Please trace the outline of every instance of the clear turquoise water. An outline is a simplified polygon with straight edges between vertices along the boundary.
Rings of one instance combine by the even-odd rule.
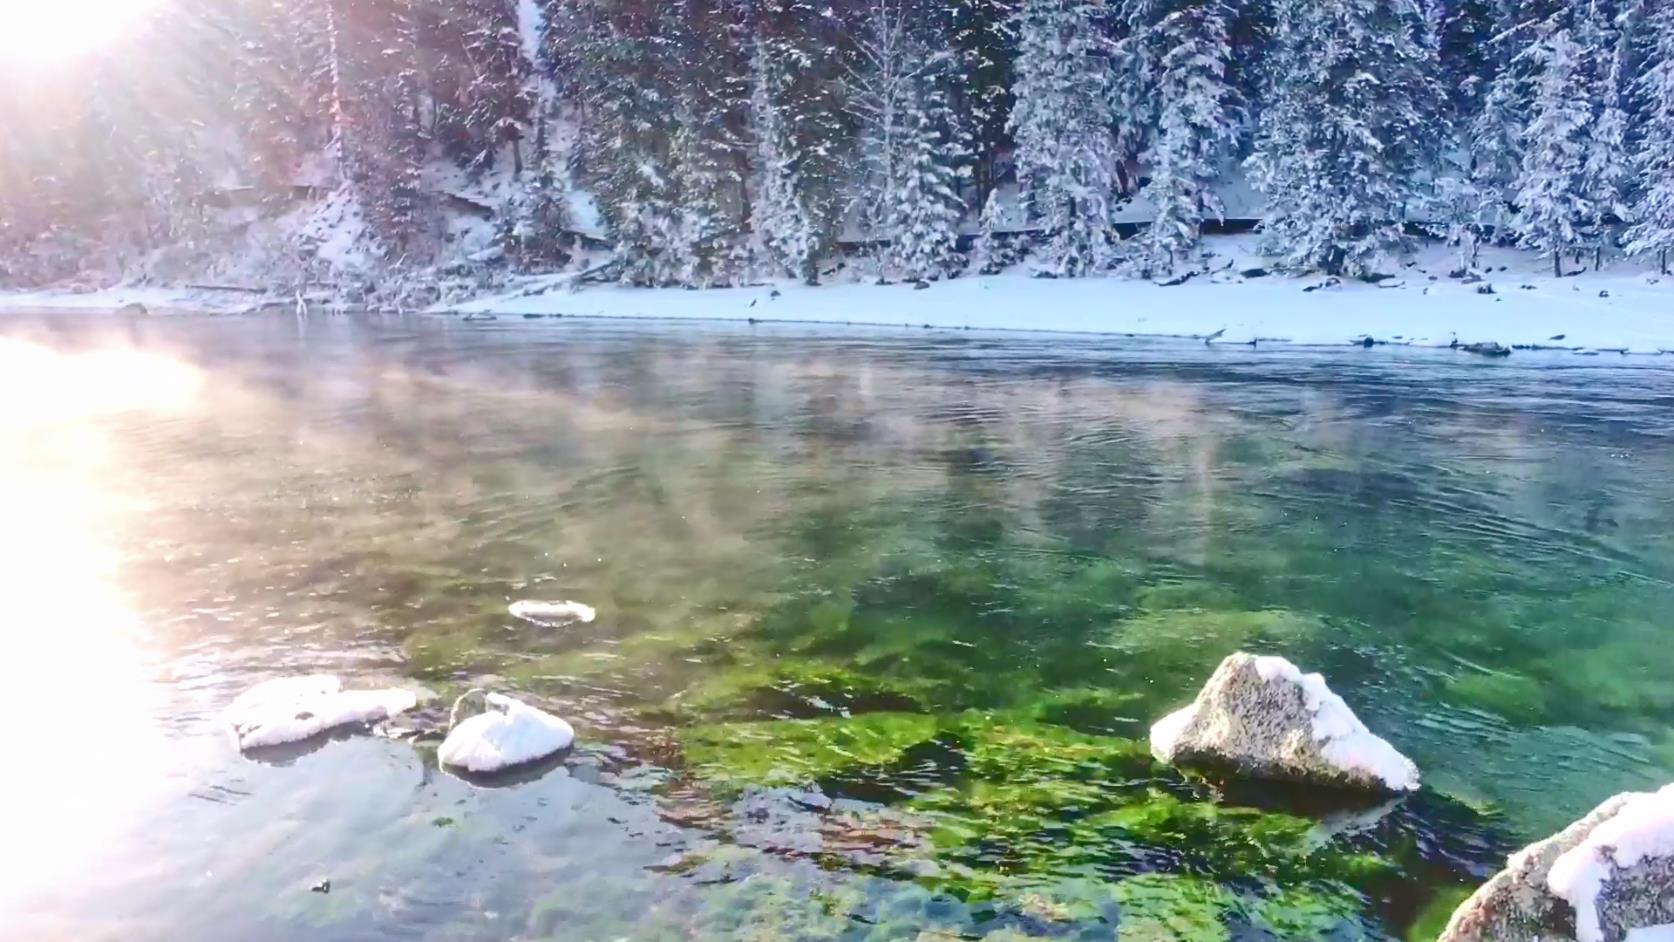
[[[1522,355],[1494,363],[1445,352],[1228,350],[1083,338],[410,319],[14,320],[1,321],[0,562],[12,577],[0,623],[13,650],[18,726],[0,795],[9,835],[0,917],[28,938],[317,939],[1416,939],[1518,844],[1560,826],[1612,793],[1674,779],[1674,689],[1667,652],[1674,583],[1674,372],[1657,359]],[[1142,740],[1151,720],[1186,701],[1222,656],[1240,648],[1281,653],[1324,674],[1367,722],[1419,762],[1427,791],[1386,808],[1178,772],[1152,763]],[[439,771],[425,749],[370,735],[344,736],[258,761],[236,755],[216,720],[221,706],[256,679],[314,669],[423,685],[444,699],[472,683],[511,689],[571,719],[582,745],[544,774],[481,789]],[[514,624],[504,606],[515,597],[579,598],[600,608],[596,624],[553,630]]]

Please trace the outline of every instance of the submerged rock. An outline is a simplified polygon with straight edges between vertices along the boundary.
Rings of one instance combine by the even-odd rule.
[[[441,764],[480,774],[495,773],[535,763],[569,747],[575,739],[573,728],[562,719],[510,697],[473,689],[458,699],[453,710],[448,734],[438,750]],[[466,716],[468,706],[478,700],[483,703],[482,712]]]
[[[226,710],[225,717],[237,746],[241,751],[282,745],[302,741],[340,727],[379,722],[415,706],[418,698],[413,691],[401,689],[343,690],[340,679],[331,674],[274,679],[258,684],[238,696]]]
[[[1383,739],[1370,733],[1339,696],[1331,692],[1320,674],[1304,674],[1285,658],[1235,653],[1224,660],[1191,705],[1156,722],[1150,733],[1152,751],[1160,760],[1173,764],[1205,764],[1229,766],[1249,776],[1376,791],[1403,792],[1419,788],[1419,774],[1414,764]]]
[[[446,734],[450,715],[448,705],[432,691],[421,688],[417,691],[420,704],[414,708],[393,716],[379,725],[377,732],[390,739],[415,743],[426,742],[439,744]]]
[[[1483,885],[1455,911],[1438,942],[1629,942],[1633,940],[1674,939],[1674,788],[1673,784],[1657,793],[1629,793],[1615,796],[1566,829],[1509,857],[1506,868]]]
[[[509,605],[510,615],[544,627],[556,627],[573,623],[592,623],[596,617],[596,610],[592,607],[575,601],[556,601],[520,600]]]
[[[1456,349],[1490,358],[1499,358],[1510,357],[1511,349],[1496,342],[1479,342],[1459,345]]]

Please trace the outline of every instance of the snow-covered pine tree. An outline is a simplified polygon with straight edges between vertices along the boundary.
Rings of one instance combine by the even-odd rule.
[[[1040,254],[1043,273],[1072,276],[1108,270],[1118,258],[1118,245],[1111,214],[1120,195],[1118,147],[1111,125],[1111,105],[1114,99],[1114,45],[1106,31],[1104,4],[1090,0],[1021,0],[1014,24],[1018,37],[1014,106],[1008,123],[1016,142],[1016,161],[1020,192],[1034,222],[1044,231],[1045,243]]]
[[[903,114],[912,91],[910,85],[921,49],[909,48],[907,15],[887,0],[869,5],[856,42],[856,54],[844,79],[844,104],[857,129],[860,170],[851,180],[858,219],[869,240],[888,246],[888,217],[899,198],[895,190],[901,179],[896,164],[900,157]],[[888,278],[889,257],[881,252],[878,262],[880,279]]]
[[[1017,261],[1016,254],[1011,247],[1000,193],[996,190],[990,192],[979,219],[979,230],[972,249],[970,263],[972,268],[979,274],[997,274]]]
[[[953,124],[967,133],[970,149],[971,182],[975,204],[982,206],[1000,182],[1004,158],[1013,144],[1006,122],[1013,106],[1012,87],[1016,51],[1015,34],[1010,25],[1017,0],[952,0],[932,7],[941,10],[943,30],[954,53],[956,78],[950,90],[950,106],[954,115]]]
[[[390,0],[372,3],[332,0],[336,55],[339,79],[340,143],[345,174],[354,189],[387,262],[394,264],[427,259],[437,247],[429,237],[436,215],[419,182],[428,144],[421,121],[421,93],[415,21],[407,4]]]
[[[531,170],[526,184],[508,217],[508,227],[502,239],[502,246],[512,264],[520,270],[533,271],[548,270],[562,266],[570,260],[573,243],[571,232],[573,226],[562,176],[550,144],[546,115],[537,115],[535,133],[527,158]]]
[[[611,229],[615,238],[614,255],[620,267],[619,277],[623,283],[644,287],[663,287],[676,285],[686,261],[678,252],[684,236],[677,189],[656,164],[645,162],[633,170],[642,177],[632,189],[633,198],[609,209]]]
[[[53,169],[38,183],[73,187],[67,205],[83,204],[57,224],[92,223],[95,237],[119,252],[170,248],[174,257],[207,257],[220,247],[207,239],[211,180],[224,156],[211,147],[204,129],[230,119],[232,111],[223,97],[195,93],[212,89],[222,77],[216,67],[219,36],[160,29],[153,23],[144,37],[134,37],[166,61],[177,63],[167,81],[160,81],[144,56],[111,56],[89,63],[78,81],[72,136],[57,142]],[[194,94],[162,94],[183,89]]]
[[[730,284],[746,267],[739,170],[734,157],[730,131],[717,134],[717,128],[692,121],[681,121],[671,146],[670,161],[675,170],[678,225],[676,242],[671,248],[674,263],[673,280],[690,287],[707,287]]]
[[[216,70],[214,80],[223,87],[222,98],[239,128],[253,182],[276,186],[291,183],[300,164],[330,141],[333,133],[331,42],[331,5],[329,0],[293,0],[282,5],[247,0],[225,2],[195,1],[187,8],[201,29],[216,36],[207,66]]]
[[[120,60],[99,63],[85,81],[86,113],[78,144],[89,169],[102,168],[96,191],[104,212],[95,207],[90,214],[99,237],[114,245],[146,252],[168,245],[174,230],[170,199],[177,187],[201,183],[191,171],[184,142],[173,139],[187,128],[174,126],[161,115],[144,113],[139,89]]]
[[[1566,28],[1555,28],[1523,54],[1540,62],[1540,80],[1529,123],[1523,133],[1521,171],[1516,182],[1516,214],[1512,225],[1521,243],[1551,256],[1555,276],[1562,274],[1561,251],[1575,244],[1580,237],[1578,227],[1593,216],[1593,204],[1586,194],[1585,173],[1592,117],[1583,73],[1583,51]]]
[[[1499,72],[1489,84],[1481,102],[1470,119],[1464,138],[1458,146],[1467,157],[1467,167],[1462,176],[1478,202],[1471,223],[1484,233],[1503,233],[1508,227],[1515,198],[1515,184],[1520,172],[1523,129],[1526,125],[1529,96],[1525,94],[1523,77],[1508,69]]]
[[[730,284],[748,268],[745,226],[748,215],[746,178],[749,167],[749,144],[746,134],[751,93],[748,56],[750,26],[740,7],[731,0],[681,0],[668,6],[679,10],[678,32],[661,38],[678,49],[667,67],[678,70],[672,80],[678,91],[677,120],[669,157],[677,180],[680,238],[673,250],[679,261],[676,277],[683,286],[702,287]]]
[[[961,155],[954,136],[947,132],[946,112],[937,106],[936,94],[921,85],[920,93],[907,110],[900,140],[898,202],[892,209],[887,222],[892,263],[904,279],[916,281],[933,280],[957,273],[963,264],[957,249],[959,226],[966,208],[960,197],[953,161]]]
[[[183,244],[218,212],[205,194],[233,175],[288,202],[297,171],[334,140],[342,173],[391,260],[441,247],[442,206],[419,185],[438,151],[478,166],[528,125],[519,22],[532,4],[547,13],[541,64],[558,86],[565,129],[576,128],[575,179],[597,199],[644,282],[725,282],[743,245],[804,278],[832,242],[860,149],[860,123],[842,99],[873,0],[291,0],[176,0],[158,13],[145,68],[122,66],[127,51],[13,84],[0,147],[0,194],[11,247],[44,235],[114,253],[134,242]],[[1257,117],[1274,216],[1268,232],[1293,264],[1363,270],[1364,258],[1396,243],[1412,182],[1435,181],[1429,217],[1461,241],[1544,226],[1520,197],[1553,167],[1553,151],[1528,152],[1565,111],[1540,100],[1551,56],[1524,53],[1564,29],[1578,50],[1573,82],[1587,125],[1576,188],[1588,208],[1573,221],[1582,243],[1628,220],[1634,251],[1660,253],[1667,244],[1667,57],[1650,33],[1668,19],[1667,2],[1632,0],[888,0],[912,5],[911,30],[926,49],[952,54],[944,74],[915,93],[928,118],[903,110],[895,152],[930,169],[875,176],[864,200],[892,206],[889,225],[936,236],[904,266],[923,273],[944,263],[951,202],[943,199],[950,168],[963,198],[985,204],[1016,158],[1023,210],[1048,234],[1043,269],[1071,274],[1108,267],[1115,250],[1110,210],[1139,180],[1135,149],[1144,146],[1163,214],[1147,238],[1190,242],[1194,199],[1171,185],[1204,182],[1196,119],[1156,107],[1192,95],[1163,90],[1219,69],[1199,54],[1173,58],[1179,27],[1202,25],[1180,11],[1227,10],[1225,81]],[[520,220],[547,215],[538,159],[513,214]],[[775,64],[765,107],[751,63],[759,44]],[[50,91],[58,115],[30,107],[31,88]],[[929,199],[881,200],[916,185]],[[1438,120],[1470,131],[1449,139]],[[1521,230],[1503,224],[1519,208]],[[1444,88],[1451,106],[1429,100]]]
[[[754,0],[752,12],[757,33],[779,66],[780,86],[776,95],[779,118],[784,122],[784,142],[781,153],[796,172],[797,196],[819,241],[816,258],[833,244],[841,223],[844,191],[856,165],[854,119],[842,100],[855,29],[855,4],[832,5],[821,0]]]
[[[954,271],[959,222],[964,208],[958,194],[955,165],[962,152],[957,135],[950,132],[944,84],[956,60],[950,50],[933,48],[923,31],[924,13],[905,0],[871,0],[860,36],[856,39],[857,60],[848,77],[847,104],[859,128],[863,175],[858,179],[860,216],[871,235],[885,244],[879,274],[913,280],[936,278]]]
[[[669,38],[680,35],[680,6],[643,0],[574,0],[559,6],[550,36],[559,45],[552,55],[565,65],[559,76],[559,91],[576,117],[578,134],[572,160],[578,179],[593,192],[612,235],[623,281],[648,286],[675,283],[681,261],[676,250],[681,238],[678,180],[671,152],[682,104],[679,80],[679,46]]]
[[[1627,36],[1618,26],[1614,8],[1607,0],[1592,0],[1580,11],[1581,23],[1579,34],[1587,64],[1585,79],[1592,112],[1592,124],[1581,179],[1582,193],[1591,205],[1588,236],[1593,245],[1595,270],[1603,265],[1605,252],[1615,238],[1611,225],[1629,219],[1628,194],[1633,185],[1632,157],[1628,147],[1624,73],[1630,68],[1631,45]]]
[[[1141,184],[1140,156],[1153,145],[1160,121],[1158,88],[1161,78],[1161,65],[1157,57],[1162,50],[1150,28],[1158,24],[1168,11],[1172,0],[1127,0],[1126,15],[1120,5],[1112,4],[1113,15],[1101,18],[1109,43],[1111,72],[1108,91],[1108,112],[1116,146],[1117,194],[1121,201],[1134,196]]]
[[[1634,223],[1628,234],[1628,250],[1635,255],[1656,255],[1662,273],[1669,274],[1669,254],[1674,251],[1674,4],[1662,4],[1650,12],[1643,25],[1648,40],[1644,67],[1632,90],[1637,101],[1633,166],[1642,185],[1632,211]]]
[[[444,3],[423,3],[418,20],[428,90],[433,112],[434,136],[444,151],[463,167],[477,171],[493,165],[496,152],[504,145],[517,143],[519,130],[530,118],[531,101],[526,89],[530,66],[522,50],[515,5],[504,0],[448,0]]]
[[[783,96],[788,83],[783,66],[766,37],[755,38],[752,59],[751,135],[755,145],[755,190],[750,225],[758,246],[757,256],[774,274],[787,274],[811,285],[818,283],[818,261],[821,243],[817,224],[805,202],[803,182],[794,156],[797,146],[784,111]]]
[[[1509,214],[1512,184],[1516,177],[1525,98],[1516,82],[1498,81],[1517,38],[1498,34],[1507,13],[1504,0],[1433,0],[1428,13],[1435,26],[1442,91],[1455,136],[1445,140],[1436,157],[1432,174],[1434,181],[1421,215],[1432,234],[1459,248],[1460,270],[1476,266],[1481,244],[1494,235]]]
[[[1482,100],[1498,71],[1500,61],[1495,40],[1496,26],[1501,12],[1499,0],[1446,0],[1433,10],[1440,20],[1436,25],[1440,75],[1447,101],[1455,118],[1467,120],[1478,112]]]
[[[1436,75],[1434,44],[1421,12],[1403,0],[1349,0],[1323,4],[1310,0],[1277,0],[1273,48],[1254,155],[1249,161],[1253,181],[1267,201],[1264,245],[1282,267],[1296,271],[1321,270],[1331,274],[1366,275],[1408,247],[1403,228],[1404,209],[1419,195],[1415,185],[1445,130]]]
[[[1198,243],[1204,218],[1222,213],[1213,187],[1237,142],[1242,112],[1229,77],[1231,6],[1224,0],[1145,0],[1152,20],[1135,23],[1139,41],[1147,47],[1146,61],[1153,63],[1157,120],[1154,145],[1149,153],[1150,183],[1143,191],[1156,212],[1143,234],[1148,271],[1167,273],[1184,263]]]
[[[1449,164],[1437,177],[1431,194],[1422,204],[1429,232],[1459,250],[1459,270],[1469,270],[1477,264],[1480,248],[1487,231],[1481,223],[1483,198],[1467,171]]]
[[[1476,224],[1484,234],[1492,232],[1496,241],[1508,243],[1516,240],[1515,221],[1518,182],[1522,174],[1525,131],[1531,120],[1542,77],[1541,57],[1529,53],[1544,35],[1579,8],[1580,0],[1497,0],[1489,42],[1475,48],[1487,76],[1474,112],[1461,118],[1469,122],[1459,149],[1468,155],[1469,181],[1481,200]]]
[[[1261,98],[1261,81],[1267,70],[1267,58],[1272,46],[1273,11],[1271,0],[1237,0],[1232,4],[1235,16],[1230,28],[1230,42],[1233,52],[1229,66],[1230,80],[1237,91],[1239,100],[1251,109],[1247,119],[1244,137],[1246,144],[1249,133],[1248,123],[1255,117],[1253,106]]]
[[[0,115],[10,133],[0,134],[0,202],[6,211],[0,217],[0,244],[8,248],[2,265],[8,273],[8,284],[37,284],[75,274],[82,265],[110,261],[82,254],[95,245],[119,257],[128,246],[107,244],[104,231],[108,216],[126,203],[125,184],[130,181],[135,164],[110,150],[124,138],[112,139],[109,123],[100,119],[94,104],[101,96],[94,86],[99,70],[78,76],[76,108],[65,107],[60,99],[42,93],[54,89],[42,76],[19,72],[3,76],[17,93],[0,96]]]

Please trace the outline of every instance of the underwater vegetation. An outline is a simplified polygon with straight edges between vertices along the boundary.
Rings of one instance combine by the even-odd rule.
[[[733,583],[704,582],[669,609],[639,591],[600,581],[601,621],[533,642],[486,616],[477,636],[412,634],[405,642],[421,671],[492,670],[561,702],[608,703],[616,724],[660,733],[623,745],[673,772],[658,800],[683,807],[674,815],[725,842],[815,863],[824,870],[946,900],[970,920],[949,937],[1067,937],[1116,925],[1119,939],[1420,939],[1439,928],[1434,924],[1536,824],[1509,820],[1480,791],[1426,792],[1392,808],[1346,808],[1333,798],[1245,789],[1160,766],[1142,741],[1151,720],[1188,700],[1225,652],[1248,648],[1305,657],[1378,701],[1433,698],[1495,724],[1539,724],[1560,695],[1541,659],[1487,670],[1470,657],[1508,624],[1505,611],[1454,604],[1449,618],[1471,630],[1449,640],[1449,658],[1425,665],[1405,656],[1391,671],[1375,672],[1386,647],[1369,626],[1363,597],[1328,591],[1286,592],[1272,571],[1317,568],[1309,528],[1251,554],[1210,553],[1191,566],[1146,552],[1116,534],[1084,533],[1085,547],[1020,539],[1007,500],[980,507],[917,495],[890,509],[826,504],[779,535],[780,553],[742,568]],[[858,936],[852,920],[782,896],[766,866],[726,911],[682,915],[678,937],[726,937],[775,925],[785,938],[900,938],[904,928]],[[1598,717],[1660,704],[1655,687],[1588,701]],[[711,887],[703,907],[724,906]]]
[[[642,785],[668,818],[754,858],[666,914],[671,938],[1096,938],[1226,940],[1431,938],[1456,901],[1524,841],[1552,829],[1625,782],[1658,780],[1674,753],[1662,716],[1674,703],[1668,679],[1645,668],[1673,594],[1652,574],[1628,574],[1609,543],[1530,522],[1544,497],[1487,457],[1461,453],[1439,437],[1395,454],[1369,430],[1332,421],[1300,433],[1267,415],[1249,423],[1145,394],[1081,409],[1075,384],[1026,407],[1060,422],[1036,429],[994,407],[980,419],[942,420],[965,408],[941,399],[894,426],[846,403],[844,377],[820,375],[809,414],[772,414],[766,447],[729,434],[635,439],[615,467],[570,481],[569,500],[611,511],[510,534],[497,559],[538,552],[566,566],[462,593],[399,640],[413,672],[445,689],[487,672],[562,708],[584,741],[609,742],[659,771]],[[1323,672],[1364,718],[1420,764],[1430,788],[1388,808],[1179,772],[1156,763],[1143,742],[1150,722],[1187,702],[1223,656],[1237,649],[1284,655]],[[539,634],[507,622],[502,599],[529,593],[586,599],[600,609],[598,622]],[[1517,781],[1534,767],[1554,784],[1543,791]],[[917,915],[886,919],[889,898]],[[698,880],[683,867],[660,879]],[[650,916],[632,932],[653,939]]]

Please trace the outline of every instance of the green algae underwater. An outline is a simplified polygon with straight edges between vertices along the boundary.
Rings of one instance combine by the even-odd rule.
[[[1080,340],[804,331],[452,324],[394,321],[156,323],[126,342],[201,370],[206,393],[167,416],[126,412],[95,423],[135,500],[102,520],[125,555],[114,581],[147,626],[147,660],[165,679],[169,749],[193,786],[105,850],[107,871],[150,857],[132,876],[102,878],[97,920],[77,893],[37,893],[15,910],[50,931],[121,920],[172,938],[209,938],[231,924],[244,938],[990,940],[1425,940],[1510,851],[1565,824],[1611,793],[1674,779],[1674,691],[1664,644],[1674,597],[1674,371],[1541,360],[1492,364],[1435,353],[1238,352]],[[374,737],[340,737],[267,762],[239,758],[213,737],[214,708],[251,680],[282,670],[406,679],[445,699],[472,685],[514,691],[571,720],[581,743],[563,762],[487,788],[442,774],[428,751]],[[1148,724],[1186,702],[1228,652],[1278,653],[1324,675],[1368,724],[1419,763],[1427,788],[1396,802],[1172,770],[1149,756]],[[505,605],[519,597],[578,599],[599,608],[597,622],[554,629],[517,623]],[[31,335],[68,356],[110,341],[98,329]],[[170,891],[158,882],[200,870],[217,874]],[[206,839],[230,828],[248,835],[235,850]]]

